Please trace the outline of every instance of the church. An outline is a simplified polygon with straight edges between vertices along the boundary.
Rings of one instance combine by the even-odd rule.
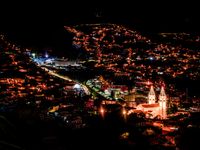
[[[146,117],[150,118],[154,118],[157,117],[161,119],[166,119],[167,117],[167,97],[163,86],[162,85],[160,93],[158,97],[158,101],[156,103],[156,96],[153,86],[152,87],[151,85],[150,90],[148,94],[148,98],[147,103],[144,103],[137,105],[136,109],[139,110],[143,111],[146,115]]]

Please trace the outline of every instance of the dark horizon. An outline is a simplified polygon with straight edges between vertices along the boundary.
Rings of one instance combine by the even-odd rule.
[[[81,22],[82,20],[84,23],[85,20],[90,21],[97,16],[112,21],[112,20],[122,22],[132,23],[132,22],[136,23],[154,25],[158,24],[158,26],[165,24],[171,26],[181,24],[188,26],[194,26],[198,27],[199,24],[198,7],[195,3],[189,2],[186,3],[182,2],[177,4],[170,2],[165,3],[165,2],[160,3],[158,2],[155,3],[142,1],[138,2],[128,2],[124,1],[120,3],[115,2],[111,5],[102,1],[93,2],[87,3],[86,2],[82,3],[76,1],[73,3],[67,3],[61,7],[55,4],[45,3],[46,4],[36,3],[23,4],[17,3],[5,4],[1,4],[0,16],[2,20],[0,26],[7,26],[12,28],[13,25],[18,27],[22,26],[26,28],[27,24],[40,27],[40,25],[44,27],[45,25],[56,26],[63,24],[63,19],[65,23],[73,23],[77,21]]]
[[[159,4],[149,3],[135,3],[137,2],[132,3],[126,2],[110,6],[105,3],[101,2],[94,3],[96,4],[91,3],[91,5],[83,4],[76,5],[70,4],[65,5],[58,10],[56,6],[42,5],[35,4],[23,5],[18,4],[13,6],[9,5],[2,5],[2,8],[0,12],[1,21],[0,30],[1,31],[8,34],[14,41],[21,43],[25,46],[35,46],[40,48],[53,47],[63,47],[63,26],[72,24],[108,22],[113,23],[122,24],[130,27],[140,31],[149,32],[200,32],[200,27],[199,18],[195,4],[188,3],[176,5],[172,3]]]

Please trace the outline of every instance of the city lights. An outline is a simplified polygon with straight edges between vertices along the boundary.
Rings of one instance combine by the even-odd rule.
[[[102,148],[114,149],[118,148],[129,149],[179,149],[180,140],[187,130],[193,130],[196,132],[200,129],[198,124],[200,108],[199,83],[199,61],[200,55],[199,51],[200,35],[191,33],[158,33],[152,34],[137,30],[131,26],[107,23],[87,24],[78,23],[78,25],[72,25],[64,26],[66,41],[69,47],[61,51],[47,46],[25,48],[9,41],[2,35],[0,35],[0,117],[6,120],[2,122],[2,128],[4,123],[8,122],[13,125],[6,126],[2,131],[9,129],[8,135],[2,134],[2,141],[10,143],[14,137],[25,140],[23,145],[19,139],[19,145],[26,149],[30,147],[27,143],[35,144],[34,148],[39,149],[41,144],[43,149],[48,149],[47,145],[55,149],[67,149],[68,146],[75,150],[77,145],[89,147],[93,144]],[[12,126],[24,133],[21,135],[17,135],[12,128]],[[191,137],[186,136],[188,141]],[[11,135],[11,139],[6,137]],[[27,137],[28,141],[23,137]],[[105,143],[109,145],[105,147]]]
[[[32,57],[35,58],[36,54],[34,53],[32,53]]]

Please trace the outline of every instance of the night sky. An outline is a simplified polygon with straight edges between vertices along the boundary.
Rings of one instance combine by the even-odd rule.
[[[72,4],[68,1],[59,4],[55,3],[41,3],[35,2],[19,3],[19,2],[3,4],[0,5],[0,16],[3,21],[3,24],[11,27],[16,26],[18,29],[21,25],[24,28],[28,28],[28,26],[34,26],[38,29],[39,28],[43,29],[46,25],[53,26],[63,26],[63,22],[69,22],[93,20],[95,17],[96,12],[101,12],[102,17],[106,20],[112,21],[116,21],[129,23],[133,23],[148,24],[145,26],[161,26],[164,24],[169,26],[184,25],[196,25],[199,21],[199,14],[198,5],[194,3],[190,2],[185,2],[178,3],[168,2],[166,3],[163,1],[159,3],[157,2],[140,0],[139,2],[135,1],[129,1],[119,0],[119,2],[113,2],[113,5],[103,1],[96,1],[88,3],[84,2],[79,2],[75,0]]]
[[[72,1],[74,3],[69,3],[69,2],[57,4],[48,2],[49,3],[33,3],[29,2],[20,4],[19,2],[3,4],[0,5],[0,16],[1,20],[0,29],[1,31],[5,31],[15,38],[16,35],[19,41],[24,41],[24,39],[30,43],[34,43],[46,46],[51,45],[55,45],[58,41],[62,41],[63,36],[63,25],[69,24],[84,23],[109,22],[124,24],[142,30],[150,32],[165,32],[194,31],[192,32],[200,31],[199,15],[198,6],[200,6],[196,4],[191,2],[183,3],[185,2],[177,3],[170,2],[164,3],[163,1],[159,3],[155,2],[143,1],[138,2],[132,1],[133,2],[122,1],[116,2],[112,4],[108,4],[108,2],[100,1],[96,1],[88,3],[84,2]]]

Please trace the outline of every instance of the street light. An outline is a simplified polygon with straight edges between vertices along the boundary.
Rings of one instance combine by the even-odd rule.
[[[127,112],[125,108],[123,106],[122,110],[122,114],[125,121],[126,121],[127,117]]]
[[[127,113],[126,110],[123,110],[122,113],[124,115],[128,114]]]
[[[34,53],[32,53],[32,57],[35,58],[36,54]]]
[[[105,108],[104,110],[103,106],[100,106],[100,110],[99,111],[102,117],[104,118],[105,112]]]
[[[49,56],[46,52],[45,57],[46,58],[50,57]]]
[[[102,113],[103,115],[105,111],[102,107],[100,110],[101,115]]]

